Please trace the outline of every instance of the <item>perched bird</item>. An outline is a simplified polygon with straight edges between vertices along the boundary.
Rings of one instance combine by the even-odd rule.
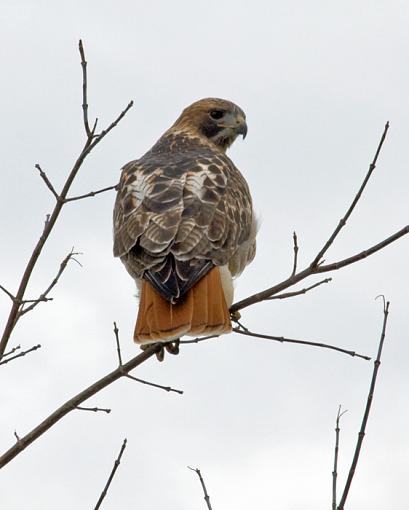
[[[119,257],[137,284],[140,294],[139,310],[133,339],[141,345],[159,342],[171,342],[185,335],[198,336],[231,332],[229,309],[233,300],[233,288],[232,277],[239,275],[255,256],[256,225],[249,188],[244,178],[225,153],[238,135],[247,136],[246,116],[238,106],[227,100],[208,98],[197,101],[185,109],[176,121],[144,156],[127,164],[123,168],[114,210],[114,256]]]

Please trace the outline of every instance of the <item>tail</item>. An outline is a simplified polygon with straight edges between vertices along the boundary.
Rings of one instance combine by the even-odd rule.
[[[139,344],[172,341],[186,334],[193,336],[198,336],[227,333],[231,331],[231,321],[222,285],[219,268],[215,267],[196,283],[183,297],[178,303],[172,304],[161,296],[147,281],[143,280],[141,289],[139,310],[134,335],[134,341]]]

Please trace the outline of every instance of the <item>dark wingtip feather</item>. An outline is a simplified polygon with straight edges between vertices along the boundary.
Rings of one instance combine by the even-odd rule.
[[[160,295],[173,304],[174,304],[181,298],[204,276],[215,266],[211,261],[204,260],[186,261],[176,260],[172,254],[169,254],[164,264],[159,271],[154,271],[148,270],[144,272],[143,278],[147,280],[155,289]]]

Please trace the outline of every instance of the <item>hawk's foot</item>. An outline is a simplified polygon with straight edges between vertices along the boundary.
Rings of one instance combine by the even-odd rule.
[[[234,322],[237,322],[241,319],[241,315],[239,311],[235,311],[230,313],[231,320]]]
[[[174,355],[176,355],[179,353],[179,349],[180,339],[177,339],[177,340],[170,342],[165,343],[161,342],[146,344],[141,345],[140,347],[143,351],[150,347],[159,345],[161,346],[160,351],[156,352],[156,356],[159,361],[163,361],[165,356],[165,350]]]
[[[144,351],[153,346],[157,346],[160,345],[161,347],[159,351],[155,353],[157,358],[159,361],[163,361],[164,359],[165,352],[164,350],[163,343],[162,342],[158,342],[156,343],[149,343],[140,345],[140,349]]]

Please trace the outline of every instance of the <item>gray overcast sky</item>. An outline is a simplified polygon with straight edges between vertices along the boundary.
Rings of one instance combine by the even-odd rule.
[[[409,6],[405,1],[189,1],[1,1],[0,17],[2,154],[0,283],[13,291],[54,202],[33,166],[39,162],[59,189],[83,143],[78,38],[83,38],[89,63],[89,112],[105,127],[132,98],[135,108],[86,162],[72,190],[76,195],[117,183],[120,166],[146,152],[186,105],[201,97],[216,96],[233,100],[247,112],[249,135],[233,147],[229,154],[249,181],[260,222],[257,257],[236,284],[236,298],[242,298],[284,279],[292,269],[292,231],[299,233],[300,267],[308,264],[336,225],[357,190],[375,150],[386,119],[392,124],[377,170],[351,220],[325,258],[333,262],[378,242],[408,223],[409,51]],[[205,509],[198,478],[186,466],[199,466],[204,474],[214,509],[249,509],[316,510],[330,507],[335,415],[340,402],[349,411],[342,419],[339,483],[342,488],[351,459],[369,385],[373,364],[330,351],[230,335],[220,340],[184,347],[178,357],[168,356],[164,364],[152,360],[135,371],[136,376],[185,390],[184,395],[170,394],[126,380],[115,383],[86,404],[112,408],[112,414],[72,412],[0,472],[0,504],[3,509],[93,509],[124,437],[129,443],[103,509]],[[33,298],[48,285],[71,246],[82,253],[82,268],[72,262],[53,292],[54,301],[42,305],[19,322],[10,346],[42,344],[41,350],[0,368],[0,447],[3,452],[14,442],[13,431],[25,434],[62,403],[117,365],[112,322],[119,323],[124,359],[138,352],[131,339],[137,308],[134,285],[119,261],[112,258],[111,220],[113,192],[66,206],[33,275],[29,293]],[[391,300],[391,312],[382,366],[361,458],[347,508],[380,510],[406,507],[409,457],[408,362],[409,301],[408,272],[409,239],[403,239],[370,259],[335,273],[333,282],[292,300],[261,303],[243,311],[243,322],[254,331],[297,338],[321,340],[374,356],[382,324],[381,302],[373,299],[382,292]],[[0,295],[0,320],[3,324],[10,306],[6,295]]]

